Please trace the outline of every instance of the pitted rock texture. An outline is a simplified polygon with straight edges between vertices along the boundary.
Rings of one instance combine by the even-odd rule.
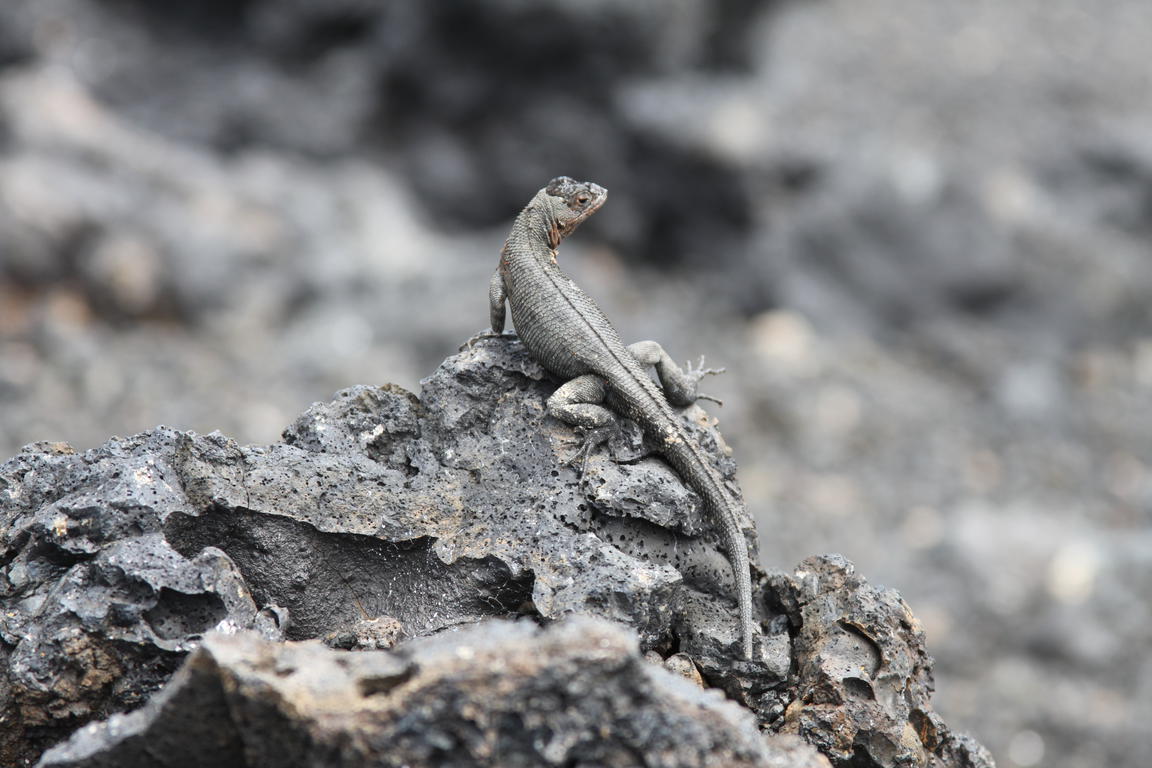
[[[219,434],[203,436],[161,428],[75,455],[66,445],[35,444],[0,468],[3,535],[0,630],[7,681],[0,690],[8,724],[2,747],[11,759],[28,756],[92,718],[137,706],[168,677],[205,631],[257,628],[274,638],[326,638],[340,647],[374,647],[495,616],[529,612],[551,620],[573,612],[598,614],[637,627],[646,646],[726,656],[735,639],[727,561],[708,537],[697,499],[662,462],[644,458],[636,429],[626,429],[614,449],[625,465],[597,456],[583,482],[565,461],[575,450],[573,433],[545,416],[543,403],[552,385],[514,338],[482,340],[446,362],[425,384],[422,399],[395,387],[356,387],[310,409],[285,431],[283,444],[241,447]],[[776,645],[781,657],[751,674],[760,691],[779,684],[787,647]],[[703,411],[689,410],[706,445],[719,450],[719,436],[704,427]],[[379,616],[392,617],[385,631],[365,626]],[[729,478],[735,470],[730,458],[717,456]]]
[[[543,631],[526,622],[495,621],[382,653],[341,653],[316,644],[273,644],[250,635],[209,637],[167,689],[141,711],[88,727],[43,757],[42,768],[145,768],[205,765],[209,755],[215,765],[280,766],[652,766],[774,766],[778,768],[826,768],[829,763],[812,748],[788,737],[763,739],[751,714],[714,691],[706,691],[640,657],[634,634],[601,620],[575,617]],[[198,755],[178,748],[197,741],[206,745]],[[195,722],[187,716],[197,706],[204,716]]]
[[[870,586],[848,561],[836,555],[805,559],[791,577],[778,577],[770,591],[788,614],[795,630],[793,696],[780,727],[781,732],[798,734],[821,749],[838,766],[954,766],[964,768],[993,765],[990,754],[968,736],[952,734],[930,707],[932,688],[931,658],[926,653],[921,626],[897,592]]]
[[[573,431],[547,416],[543,404],[554,386],[514,337],[480,340],[447,361],[424,383],[421,398],[395,387],[357,387],[341,392],[332,402],[313,406],[284,432],[284,444],[242,448],[220,436],[174,435],[173,463],[188,492],[189,506],[166,519],[164,533],[176,549],[188,555],[218,545],[235,559],[258,598],[286,606],[294,619],[288,633],[293,640],[316,637],[336,625],[382,614],[398,618],[410,635],[425,634],[487,615],[508,613],[527,601],[545,619],[585,611],[637,626],[647,647],[671,647],[675,627],[694,621],[685,593],[704,593],[726,621],[709,623],[710,652],[726,653],[737,633],[724,607],[732,590],[728,561],[709,536],[689,535],[711,530],[696,497],[661,460],[643,457],[635,429],[627,429],[613,452],[627,464],[596,456],[583,480],[567,462],[577,449]],[[720,437],[706,427],[702,410],[689,409],[690,422],[707,447],[720,449]],[[729,458],[717,456],[718,465],[730,479],[736,468]]]
[[[390,648],[417,660],[433,636],[498,617],[523,617],[543,624],[586,613],[631,627],[635,646],[668,662],[679,675],[719,688],[769,730],[786,732],[816,746],[837,766],[991,766],[979,747],[953,735],[930,708],[930,663],[909,610],[895,593],[874,590],[837,557],[810,559],[796,575],[753,573],[764,631],[756,661],[736,660],[737,632],[730,569],[696,497],[661,460],[649,454],[634,424],[593,458],[583,478],[570,465],[578,444],[572,430],[548,417],[543,403],[555,387],[512,335],[476,340],[425,380],[420,397],[394,386],[352,388],[312,407],[285,430],[282,444],[243,447],[219,434],[203,436],[160,428],[79,455],[60,444],[37,444],[0,467],[0,610],[0,713],[4,764],[28,762],[87,722],[142,706],[209,632],[257,631],[269,641],[321,639],[329,648],[371,653]],[[184,725],[154,732],[150,723],[191,723],[220,696],[183,681],[139,714],[110,721],[96,754],[128,732],[176,761],[201,746],[224,755],[253,739],[269,739],[268,754],[304,738],[259,736],[234,723],[203,743],[174,736]],[[657,749],[622,764],[764,764],[759,753],[721,739],[715,749],[736,749],[732,763],[697,753],[665,759]],[[692,406],[682,416],[731,484],[736,469],[704,411]],[[549,653],[564,670],[567,644],[517,630],[507,642],[539,643],[538,674],[550,680]],[[570,726],[569,711],[540,700],[529,720],[558,734]],[[498,742],[507,724],[499,719],[478,725],[469,754]],[[224,645],[190,660],[183,679],[198,676]],[[548,753],[562,765],[571,745],[558,735]],[[297,651],[254,650],[255,659],[228,661],[259,666],[261,658]],[[80,761],[86,735],[61,753]],[[493,675],[490,655],[474,663],[478,674]],[[636,703],[626,696],[615,704],[622,719]],[[418,726],[413,744],[437,745]]]
[[[256,629],[271,639],[280,639],[286,614],[273,604],[257,606],[235,564],[219,548],[207,547],[184,558],[159,533],[164,517],[185,505],[178,479],[157,452],[157,442],[143,437],[111,441],[99,450],[78,456],[61,444],[40,444],[0,466],[0,621],[0,722],[0,763],[13,766],[82,722],[138,706],[167,680],[202,634],[210,630]]]

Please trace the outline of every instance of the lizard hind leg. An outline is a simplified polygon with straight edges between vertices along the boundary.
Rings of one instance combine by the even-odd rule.
[[[685,407],[692,404],[698,399],[706,399],[721,405],[721,401],[709,395],[698,393],[697,388],[699,380],[706,375],[714,375],[724,372],[723,368],[717,369],[705,368],[703,356],[696,367],[689,365],[684,369],[680,368],[658,342],[647,340],[629,345],[628,349],[641,365],[655,367],[662,388],[669,403],[677,407]]]
[[[615,414],[603,405],[607,391],[605,379],[595,374],[586,374],[568,381],[556,390],[547,400],[547,409],[550,415],[562,422],[574,427],[582,441],[581,447],[569,462],[573,466],[579,465],[580,478],[586,473],[589,457],[599,447],[609,440],[619,429]]]

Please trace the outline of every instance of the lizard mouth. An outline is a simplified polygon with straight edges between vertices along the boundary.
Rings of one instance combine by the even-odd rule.
[[[581,193],[589,196],[582,203],[579,197],[573,197],[569,203],[573,211],[572,221],[566,228],[566,233],[570,233],[577,226],[601,208],[607,199],[607,190],[594,184],[589,183],[584,186],[587,192]]]
[[[606,202],[608,191],[604,188],[592,183],[587,183],[588,192],[592,195],[592,199],[587,204],[587,213],[590,214],[598,210]]]

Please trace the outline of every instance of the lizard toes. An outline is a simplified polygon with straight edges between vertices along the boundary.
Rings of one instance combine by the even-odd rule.
[[[701,393],[697,393],[696,398],[698,400],[706,400],[714,403],[718,406],[722,407],[724,403],[721,399],[707,394]]]
[[[726,372],[726,368],[722,367],[716,368],[710,368],[705,366],[705,357],[702,355],[695,366],[690,361],[685,367],[687,375],[691,377],[693,380],[698,381],[708,375],[718,375]]]
[[[490,331],[486,331],[477,334],[468,339],[465,343],[458,348],[458,352],[462,352],[466,350],[472,353],[473,349],[473,345],[480,340],[491,338],[501,338],[504,334],[500,332]]]
[[[609,440],[613,432],[611,427],[586,428],[577,426],[575,430],[581,441],[580,447],[566,463],[576,469],[581,480],[587,472],[588,463],[593,452]]]

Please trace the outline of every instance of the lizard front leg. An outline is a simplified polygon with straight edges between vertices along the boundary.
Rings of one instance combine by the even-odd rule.
[[[491,278],[489,287],[490,321],[491,330],[495,334],[502,334],[505,324],[507,295],[503,280],[498,268]]]
[[[460,351],[467,349],[471,352],[473,343],[482,339],[500,337],[504,329],[506,314],[506,304],[507,294],[499,268],[490,279],[489,290],[490,318],[491,330],[474,335],[460,347]]]
[[[670,404],[679,407],[685,407],[692,404],[698,399],[706,399],[722,405],[721,401],[709,395],[701,394],[697,391],[698,382],[703,376],[722,373],[724,369],[703,368],[703,357],[698,367],[694,368],[689,365],[687,370],[681,369],[666,352],[658,342],[647,340],[629,345],[628,350],[642,366],[655,366],[663,391]]]
[[[615,414],[603,405],[607,390],[604,378],[595,374],[586,374],[568,381],[556,390],[547,400],[547,411],[556,419],[575,428],[582,437],[582,445],[570,463],[574,464],[579,458],[581,478],[585,474],[589,457],[594,450],[605,443],[619,428]]]

